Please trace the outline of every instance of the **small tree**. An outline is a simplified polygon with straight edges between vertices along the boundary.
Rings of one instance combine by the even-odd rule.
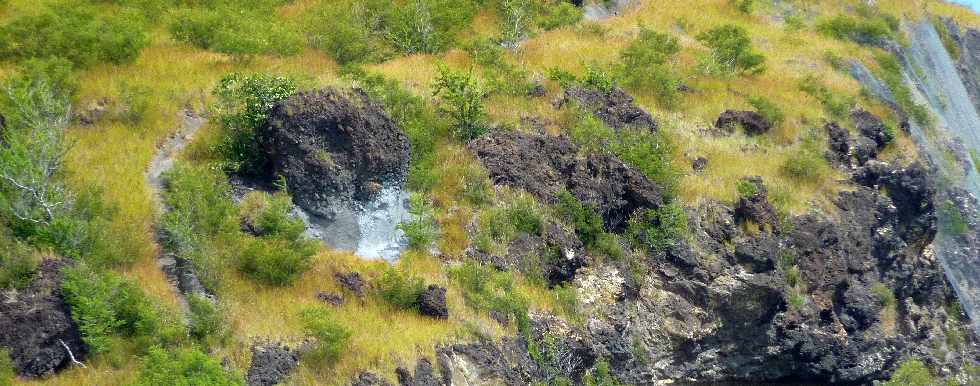
[[[619,76],[626,85],[639,89],[652,89],[657,97],[658,101],[665,106],[670,107],[677,103],[680,80],[671,70],[668,62],[681,50],[677,39],[667,34],[643,28],[640,33],[639,37],[635,40],[621,53],[622,63],[618,68]]]
[[[440,99],[439,112],[451,118],[456,137],[467,142],[478,137],[486,132],[486,114],[482,100],[487,96],[487,92],[472,71],[465,73],[454,72],[444,65],[440,65],[435,89],[433,95]]]
[[[36,225],[49,225],[66,211],[69,206],[71,197],[63,181],[64,158],[70,146],[65,137],[65,130],[70,122],[69,103],[64,99],[59,97],[43,82],[28,80],[16,80],[8,84],[3,95],[3,116],[7,119],[3,125],[0,152],[0,203],[5,213],[18,220]]]
[[[267,74],[253,74],[249,75],[234,73],[224,77],[214,91],[220,102],[219,107],[220,120],[225,127],[227,133],[217,149],[225,158],[226,163],[225,167],[228,171],[242,173],[257,173],[264,168],[266,159],[258,144],[256,137],[256,129],[265,122],[269,112],[276,103],[292,95],[296,90],[296,85],[292,80],[286,77]]]

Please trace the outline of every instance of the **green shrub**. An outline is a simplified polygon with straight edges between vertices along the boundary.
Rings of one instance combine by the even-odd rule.
[[[300,52],[303,46],[303,39],[300,33],[282,20],[277,19],[275,9],[261,6],[243,6],[239,4],[231,3],[208,7],[199,7],[175,11],[173,16],[174,20],[170,27],[170,32],[176,40],[192,44],[200,48],[233,55],[239,58],[246,58],[251,55],[266,54],[291,55]]]
[[[551,30],[567,26],[575,25],[583,18],[583,10],[566,1],[558,0],[557,1],[543,2],[533,20],[537,26],[545,30]]]
[[[512,318],[517,321],[520,326],[527,323],[528,300],[520,293],[516,289],[512,273],[496,271],[493,267],[483,265],[467,259],[462,265],[450,269],[449,277],[458,284],[463,292],[464,298],[468,306],[481,311],[493,311]]]
[[[388,268],[377,282],[378,294],[383,300],[400,309],[415,310],[419,307],[419,298],[426,288],[424,281],[422,279],[408,273],[404,273],[393,268]]]
[[[190,336],[194,338],[206,348],[214,346],[224,342],[229,335],[226,321],[223,314],[223,310],[213,301],[203,296],[195,294],[191,294],[187,299],[190,311],[190,319],[189,330]]]
[[[887,382],[883,383],[884,386],[932,386],[937,384],[936,380],[925,365],[921,361],[913,359],[908,359],[903,362]]]
[[[611,373],[608,362],[603,359],[597,362],[592,370],[583,377],[583,384],[586,386],[621,386],[622,384]],[[638,357],[645,358],[646,354]]]
[[[371,27],[378,24],[377,16],[382,10],[375,2],[326,0],[320,2],[318,7],[314,8],[306,27],[307,34],[312,46],[321,50],[332,56],[337,62],[343,65],[354,63],[367,63],[379,61],[388,56],[388,51],[392,51]]]
[[[418,250],[425,250],[431,246],[435,241],[438,235],[433,216],[433,211],[430,204],[426,201],[424,195],[417,193],[411,195],[409,212],[412,217],[412,219],[398,225],[398,229],[402,230],[405,234],[409,241],[409,247]]]
[[[166,385],[183,386],[239,386],[244,385],[244,377],[224,368],[218,359],[193,348],[183,348],[169,351],[159,347],[152,347],[144,358],[141,370],[134,384],[138,386],[162,386]]]
[[[504,48],[489,39],[480,39],[466,45],[464,48],[483,69],[483,75],[487,81],[488,87],[491,92],[517,96],[527,96],[537,85],[529,80],[530,75],[527,71],[507,61],[504,56]]]
[[[132,84],[127,82],[123,82],[118,86],[120,101],[124,107],[119,113],[119,118],[126,123],[132,125],[136,125],[142,122],[150,108],[151,102],[149,98],[152,92],[149,88],[145,86]]]
[[[876,45],[883,41],[893,37],[893,32],[890,23],[887,19],[874,17],[855,17],[844,15],[839,15],[819,22],[816,27],[818,32],[830,37],[841,40],[848,40],[865,45]]]
[[[483,100],[487,93],[472,71],[465,73],[454,72],[444,65],[440,65],[435,87],[433,94],[440,99],[439,111],[451,120],[455,136],[464,141],[475,139],[487,131],[486,116]]]
[[[247,195],[239,205],[239,210],[242,223],[247,225],[257,236],[276,238],[293,241],[301,238],[305,229],[305,223],[300,219],[290,215],[292,208],[292,200],[288,193],[282,192],[271,194],[264,192],[254,192]]]
[[[184,332],[179,325],[165,319],[162,312],[142,291],[137,284],[112,273],[99,271],[81,264],[77,267],[66,269],[62,287],[65,298],[72,310],[72,316],[78,325],[84,341],[93,353],[105,352],[111,345],[111,338],[116,335],[138,339],[144,346],[150,344],[173,344],[179,341]]]
[[[970,149],[970,153],[971,159],[973,163],[977,173],[980,174],[980,154],[978,154],[977,150]]]
[[[583,86],[599,91],[608,92],[612,90],[615,86],[615,81],[612,75],[593,63],[586,66],[586,72],[581,82]]]
[[[20,64],[20,75],[23,79],[38,82],[42,82],[50,88],[55,97],[59,99],[70,100],[76,95],[79,87],[79,82],[74,72],[74,64],[70,60],[57,56],[42,58],[32,58],[24,60]]]
[[[785,120],[785,114],[779,107],[768,99],[760,96],[761,97],[753,97],[749,98],[749,103],[760,114],[773,124],[774,127],[778,127],[782,125]]]
[[[746,14],[750,14],[753,12],[755,5],[755,0],[731,0],[732,5],[740,12]]]
[[[745,180],[739,180],[736,185],[737,190],[739,198],[749,198],[754,196],[759,193],[759,189],[757,185],[749,181]]]
[[[304,354],[304,359],[321,366],[334,364],[341,356],[346,348],[351,333],[346,327],[335,321],[331,311],[324,307],[314,307],[303,310],[300,315],[306,334],[315,339],[312,349]]]
[[[653,251],[662,251],[684,236],[688,230],[687,216],[682,206],[676,203],[671,203],[656,209],[649,209],[636,212],[630,219],[626,234],[630,236],[634,241]]]
[[[881,306],[886,307],[896,307],[897,301],[894,292],[888,287],[882,283],[875,283],[871,289],[872,291],[878,299]]]
[[[19,60],[35,58],[63,57],[81,68],[99,63],[109,63],[118,64],[131,62],[149,42],[139,15],[134,15],[129,12],[99,13],[94,7],[74,2],[53,2],[41,8],[40,12],[14,17],[0,28],[0,54],[5,58]]]
[[[246,241],[239,260],[239,269],[246,275],[252,279],[269,285],[282,286],[291,284],[309,268],[311,259],[318,249],[318,245],[314,240],[302,239],[295,241],[269,237],[262,237]]]
[[[795,153],[791,154],[782,166],[783,172],[787,175],[795,179],[803,181],[814,181],[824,175],[827,168],[827,162],[823,154],[823,146],[819,136],[815,131],[811,130],[804,137],[802,142]]]
[[[834,118],[844,120],[856,102],[853,97],[836,94],[826,86],[823,83],[820,79],[811,75],[805,77],[799,85],[799,89],[805,93],[817,99],[823,106],[826,111]]]
[[[954,39],[950,30],[940,17],[936,16],[931,16],[930,20],[941,39],[945,48],[953,60],[959,60],[961,54],[960,51],[959,46]]]
[[[478,10],[476,2],[469,0],[407,0],[399,6],[389,7],[388,12],[383,21],[383,30],[388,40],[402,52],[407,54],[420,53],[436,53],[444,51],[449,48],[455,43],[456,35],[464,28],[468,26]]]
[[[28,286],[36,276],[39,260],[35,255],[33,250],[20,241],[13,239],[10,235],[0,234],[0,290],[11,288],[22,289]],[[5,232],[6,228],[1,230]]]
[[[636,39],[620,54],[622,62],[617,69],[618,77],[626,86],[643,90],[652,90],[658,101],[666,107],[671,107],[677,104],[679,97],[678,87],[681,83],[679,77],[675,75],[669,65],[669,61],[680,51],[680,46],[676,38],[666,34],[643,28]]]
[[[539,206],[533,196],[525,194],[519,194],[510,201],[506,207],[505,214],[517,232],[523,232],[532,235],[539,235],[543,232],[544,221],[541,215]]]
[[[587,248],[595,248],[604,234],[605,230],[602,218],[595,209],[587,206],[583,204],[568,191],[563,190],[558,195],[558,201],[556,207],[559,216],[572,223],[579,238]]]
[[[11,358],[8,351],[4,348],[0,348],[0,386],[11,386],[16,375],[14,370],[14,366]]]
[[[703,43],[712,50],[716,62],[733,72],[738,71],[750,74],[759,74],[765,72],[765,57],[753,49],[751,40],[746,30],[738,25],[727,24],[697,35],[697,39]]]
[[[218,116],[225,129],[225,135],[215,150],[224,157],[224,168],[230,172],[246,174],[257,174],[263,172],[267,161],[264,153],[259,147],[256,135],[256,131],[265,121],[269,112],[276,103],[292,95],[296,90],[296,84],[289,78],[267,74],[249,74],[232,73],[222,78],[213,93],[219,99]]]

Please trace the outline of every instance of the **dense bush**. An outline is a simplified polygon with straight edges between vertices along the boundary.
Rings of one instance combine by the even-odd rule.
[[[527,320],[528,300],[517,290],[512,273],[498,271],[492,267],[483,265],[473,261],[469,260],[463,264],[450,270],[449,277],[457,283],[460,287],[467,305],[477,310],[484,311],[493,311],[517,321],[519,328],[526,328]]]
[[[225,369],[219,360],[194,348],[183,348],[169,351],[159,347],[152,347],[145,358],[140,372],[134,384],[138,386],[161,386],[165,385],[184,386],[244,386],[244,377]]]
[[[214,346],[224,342],[229,335],[227,324],[220,306],[213,301],[201,295],[195,294],[191,294],[187,298],[190,314],[189,332],[191,337],[195,338],[205,348]]]
[[[483,100],[487,94],[485,88],[472,72],[463,73],[453,71],[444,65],[440,65],[433,94],[439,98],[439,111],[451,120],[455,136],[465,142],[474,139],[485,133],[487,129],[486,116]]]
[[[697,35],[699,40],[712,50],[716,62],[732,71],[739,71],[751,74],[759,74],[765,71],[765,57],[753,49],[751,40],[746,29],[737,25],[727,24]]]
[[[418,308],[420,295],[425,291],[426,287],[423,280],[411,274],[402,272],[393,268],[388,268],[377,282],[378,295],[384,300],[390,304],[400,309],[413,310]]]
[[[676,203],[671,203],[658,208],[639,211],[630,218],[627,233],[632,239],[650,250],[663,250],[685,235],[688,230],[687,216],[682,206]]]
[[[306,334],[315,339],[310,351],[304,354],[304,359],[318,366],[330,365],[334,363],[340,358],[344,351],[351,334],[349,330],[334,319],[331,310],[323,307],[315,307],[303,310],[300,315]]]
[[[830,37],[842,40],[849,40],[860,44],[869,45],[876,45],[885,40],[892,38],[894,31],[887,19],[876,17],[856,17],[844,15],[839,15],[819,22],[816,27],[819,32]]]
[[[65,298],[72,310],[72,317],[77,322],[84,341],[94,353],[105,352],[110,346],[111,336],[119,335],[137,339],[145,345],[154,344],[172,344],[179,341],[184,332],[180,326],[172,321],[165,319],[164,314],[142,291],[137,284],[110,272],[104,272],[81,264],[77,267],[66,269],[62,287]]]
[[[101,13],[94,7],[74,2],[53,2],[41,8],[40,12],[17,16],[0,28],[0,57],[17,60],[35,58],[62,57],[81,67],[89,66],[99,63],[126,63],[134,60],[149,41],[141,21],[143,17],[126,12],[118,13]]]
[[[254,280],[268,284],[280,286],[287,285],[293,282],[309,268],[311,258],[317,251],[318,245],[315,241],[304,239],[294,241],[277,238],[262,237],[247,240],[239,258],[239,269],[248,276]]]
[[[884,386],[931,386],[937,384],[936,380],[925,365],[921,361],[913,359],[908,359],[902,363],[889,380],[883,383]]]
[[[74,64],[69,60],[62,57],[53,56],[44,58],[32,58],[25,60],[20,63],[20,75],[22,78],[21,83],[25,80],[31,80],[35,82],[42,82],[48,86],[56,98],[66,100],[71,100],[77,93],[79,82],[74,72]]]
[[[388,56],[388,52],[393,50],[386,46],[386,42],[380,37],[375,29],[381,22],[380,16],[383,11],[375,2],[325,0],[320,3],[318,7],[314,8],[307,23],[306,31],[311,45],[327,53],[339,63],[343,65],[354,63],[368,63],[382,60]]]
[[[398,225],[398,228],[404,232],[409,242],[409,247],[418,250],[427,250],[435,241],[438,235],[433,216],[431,205],[425,200],[425,196],[421,194],[415,193],[410,198],[410,207],[409,212],[412,217],[412,219]]]
[[[265,170],[266,159],[265,154],[259,147],[255,132],[265,121],[269,112],[276,103],[292,95],[296,90],[296,84],[288,78],[269,74],[247,74],[234,73],[223,77],[213,94],[219,98],[218,116],[225,129],[225,135],[215,149],[224,157],[226,171],[247,174],[258,174]]]
[[[401,51],[408,54],[419,53],[434,53],[441,52],[449,48],[455,43],[456,34],[468,26],[475,15],[477,10],[477,3],[472,0],[408,0],[394,7],[388,6],[388,13],[385,17],[383,26],[385,35],[393,45]]]
[[[749,98],[749,104],[760,114],[772,123],[773,127],[778,127],[782,125],[785,120],[785,114],[781,108],[766,98],[759,96]]]
[[[539,6],[537,12],[534,17],[534,21],[537,26],[545,30],[550,30],[573,25],[579,22],[583,16],[583,12],[581,8],[575,6],[571,3],[563,0],[553,0],[551,1],[534,2]]]
[[[294,28],[276,17],[275,9],[267,6],[228,3],[207,7],[199,7],[175,11],[170,30],[175,39],[189,43],[203,49],[207,49],[244,58],[252,55],[265,54],[291,55],[299,52],[305,44],[302,35]]]
[[[678,102],[680,79],[670,68],[669,63],[680,50],[680,46],[676,38],[666,34],[644,28],[640,31],[639,36],[620,54],[622,61],[617,70],[618,76],[626,86],[642,90],[651,90],[663,106],[672,107]]]
[[[252,192],[246,196],[239,205],[239,210],[241,221],[250,231],[259,236],[278,238],[292,241],[300,239],[305,229],[305,223],[300,219],[290,214],[293,206],[291,198],[286,192],[271,194],[264,192]]]
[[[784,173],[793,178],[802,181],[813,181],[824,175],[827,168],[827,162],[823,154],[822,142],[819,136],[813,131],[809,131],[804,137],[798,149],[788,157],[782,167]]]

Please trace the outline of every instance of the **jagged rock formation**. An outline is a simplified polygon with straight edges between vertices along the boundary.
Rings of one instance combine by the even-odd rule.
[[[249,386],[271,386],[279,384],[286,379],[299,362],[299,357],[297,353],[287,347],[277,343],[266,343],[262,344],[254,344],[251,349],[252,360],[246,376],[246,381]]]
[[[17,374],[26,377],[37,377],[47,375],[72,365],[71,355],[81,362],[87,353],[87,346],[83,343],[79,329],[71,316],[69,307],[63,297],[61,290],[62,269],[64,260],[46,260],[41,264],[38,275],[28,287],[20,291],[13,291],[0,294],[0,347],[8,350]]]
[[[971,28],[962,29],[951,19],[945,17],[943,21],[951,37],[959,49],[959,56],[956,63],[957,69],[976,109],[980,112],[980,31]]]
[[[435,285],[429,285],[426,290],[419,295],[419,313],[428,316],[438,319],[448,319],[448,307],[446,301],[446,288]]]
[[[610,91],[605,91],[582,87],[574,86],[566,89],[563,99],[558,102],[560,106],[572,102],[592,113],[607,125],[617,130],[630,127],[656,131],[658,126],[656,122],[650,114],[638,106],[630,95],[618,87],[613,87]]]
[[[324,218],[331,219],[336,215],[339,207],[347,207],[355,200],[365,201],[374,197],[386,182],[402,180],[408,167],[410,146],[407,136],[385,112],[362,91],[356,90],[348,92],[326,87],[322,90],[299,93],[277,104],[270,113],[267,122],[259,131],[259,139],[270,160],[270,174],[283,176],[295,202],[308,211]]]
[[[772,128],[772,123],[759,113],[751,111],[747,111],[725,110],[716,121],[715,127],[729,134],[734,133],[737,128],[741,127],[746,135],[751,136],[764,134]]]
[[[525,190],[544,202],[554,202],[557,194],[565,189],[582,202],[597,209],[602,216],[607,228],[614,231],[624,229],[629,216],[636,210],[659,208],[663,203],[661,189],[644,175],[613,156],[594,154],[578,157],[578,148],[566,137],[527,134],[509,131],[495,131],[470,143],[469,147],[487,168],[493,181]]]

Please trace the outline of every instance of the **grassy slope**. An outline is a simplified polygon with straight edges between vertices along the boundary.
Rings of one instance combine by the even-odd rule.
[[[769,71],[763,76],[744,78],[699,77],[688,82],[697,91],[685,97],[678,111],[666,112],[658,109],[652,95],[641,90],[629,90],[664,123],[679,146],[678,161],[687,166],[683,154],[706,155],[712,164],[704,175],[686,175],[681,184],[681,199],[690,204],[702,199],[733,200],[735,180],[744,175],[763,175],[774,190],[791,198],[789,207],[800,213],[815,204],[824,207],[839,187],[831,176],[816,184],[797,184],[780,175],[779,166],[794,150],[801,128],[820,125],[824,113],[816,101],[797,90],[798,80],[808,74],[820,74],[834,91],[857,96],[859,87],[853,80],[829,67],[821,59],[827,50],[872,63],[871,53],[852,44],[830,40],[810,32],[789,32],[773,19],[769,8],[749,17],[735,12],[726,0],[702,0],[695,6],[686,1],[649,0],[621,17],[600,23],[605,36],[583,32],[581,28],[566,28],[535,36],[512,55],[512,60],[541,75],[550,66],[579,72],[587,62],[612,63],[640,25],[677,34],[685,48],[676,66],[688,75],[705,49],[691,37],[703,30],[731,21],[748,27],[757,46],[768,58]],[[226,57],[173,42],[163,28],[153,33],[153,43],[133,65],[94,67],[83,72],[80,108],[101,97],[117,98],[120,83],[143,85],[152,91],[152,104],[147,118],[138,128],[110,122],[70,130],[77,143],[70,155],[73,185],[103,187],[107,200],[120,206],[121,215],[113,226],[122,247],[137,260],[123,273],[139,281],[146,290],[166,304],[175,305],[174,295],[156,264],[152,228],[155,215],[142,174],[158,144],[177,129],[179,110],[186,108],[203,111],[211,99],[209,92],[220,77],[230,71],[266,71],[296,75],[311,85],[337,84],[336,65],[322,53],[310,50],[294,57],[259,57],[247,64],[235,63]],[[348,354],[332,371],[321,373],[303,368],[293,380],[294,384],[340,383],[358,371],[371,367],[390,377],[395,366],[412,362],[417,355],[431,355],[434,344],[473,334],[473,330],[500,335],[500,328],[467,310],[457,289],[450,287],[451,320],[435,322],[368,300],[345,305],[339,312],[340,320],[355,332]],[[354,269],[370,277],[377,274],[381,264],[363,261],[347,253],[326,251],[317,257],[314,267],[294,286],[280,289],[262,288],[232,274],[229,287],[222,295],[236,335],[218,354],[228,356],[237,367],[244,369],[248,362],[248,346],[255,337],[274,337],[296,342],[301,336],[296,311],[314,302],[317,290],[335,290],[332,273]],[[746,96],[765,96],[779,104],[787,113],[787,123],[763,139],[705,137],[698,132],[726,108],[747,108]],[[395,59],[369,68],[398,80],[420,95],[427,95],[439,60],[463,69],[471,65],[467,55],[456,49],[440,57],[421,55]],[[467,242],[463,226],[474,211],[454,204],[459,191],[451,166],[444,166],[446,176],[434,194],[445,236],[440,245],[450,260],[459,257]],[[491,98],[489,109],[495,121],[517,123],[522,115],[535,114],[558,123],[559,115],[549,103],[560,91],[552,84],[547,99]],[[117,368],[102,360],[85,369],[74,369],[39,382],[50,384],[121,384],[132,378],[137,364],[125,363]],[[980,17],[962,8],[932,1],[880,0],[880,7],[895,15],[919,17],[923,11],[952,16],[969,25],[980,25]],[[444,264],[432,256],[408,255],[401,263],[432,282],[446,284]],[[456,146],[440,149],[441,165],[466,164],[474,161]],[[495,15],[485,11],[477,17],[473,30],[484,37],[495,33]],[[814,14],[827,14],[850,6],[854,1],[807,2]],[[285,19],[300,18],[316,1],[298,0],[280,10]],[[33,0],[11,0],[3,16],[32,11]],[[524,286],[539,307],[551,308],[549,293]],[[894,153],[908,152],[905,139]],[[677,27],[679,20],[692,27],[687,32]],[[759,149],[743,153],[741,147],[759,145]],[[205,145],[214,127],[200,136]],[[555,123],[549,128],[556,133],[562,129]]]

